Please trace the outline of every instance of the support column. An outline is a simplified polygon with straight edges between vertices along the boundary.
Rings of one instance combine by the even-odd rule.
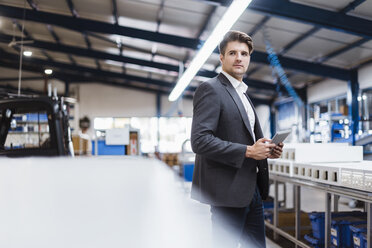
[[[325,205],[325,247],[330,247],[331,242],[330,237],[331,239],[331,193],[326,192]]]
[[[334,212],[338,212],[338,208],[339,210],[338,205],[340,196],[335,194],[333,196],[333,206]]]
[[[298,240],[300,240],[301,236],[301,187],[297,185],[294,185],[295,193],[295,202],[294,200],[295,208],[295,238]],[[296,244],[296,248],[301,247]]]
[[[372,203],[368,203],[370,202],[366,203],[367,207],[367,246],[368,248],[372,248],[372,227],[371,229],[372,221]]]
[[[276,115],[275,106],[272,104],[271,103],[270,110],[270,128],[271,136],[275,136],[274,135],[276,132]]]
[[[156,95],[156,109],[157,113],[156,115],[158,118],[161,117],[161,94],[159,91]]]
[[[68,97],[69,95],[69,86],[70,84],[67,80],[65,83],[65,91],[64,96]]]
[[[157,148],[159,151],[160,138],[160,126],[159,128],[160,123],[160,119],[159,119],[161,116],[161,93],[159,92],[157,92],[156,97],[156,108],[157,114],[156,112],[157,120]],[[157,152],[158,152],[158,151],[154,151]]]
[[[278,181],[276,180],[274,180],[274,207],[273,222],[275,227],[277,228],[279,223],[278,222],[279,207],[278,190]],[[276,240],[278,239],[278,235],[276,231],[274,229],[274,240]]]
[[[350,79],[348,82],[347,102],[348,106],[349,113],[349,117],[351,120],[351,125],[352,145],[355,145],[355,136],[358,132],[359,119],[359,115],[358,100],[357,100],[359,92],[359,88],[358,75],[357,70],[353,70],[350,74]]]

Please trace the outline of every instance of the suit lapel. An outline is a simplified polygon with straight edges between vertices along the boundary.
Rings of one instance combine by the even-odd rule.
[[[218,76],[218,77],[221,82],[226,88],[226,89],[230,95],[233,99],[239,111],[244,123],[252,138],[253,140],[253,133],[249,123],[248,116],[246,112],[242,102],[235,89],[230,82],[224,75],[220,73]]]
[[[247,98],[251,105],[254,112],[255,118],[255,134],[256,140],[257,140],[263,137],[263,134],[260,123],[258,118],[253,104],[251,100],[248,95],[248,93],[246,93]]]

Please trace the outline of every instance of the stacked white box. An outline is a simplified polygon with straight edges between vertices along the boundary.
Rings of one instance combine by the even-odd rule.
[[[307,180],[311,180],[312,174],[312,170],[311,163],[300,163],[294,162],[293,165],[293,177]]]
[[[269,172],[271,173],[275,173],[276,175],[275,170],[275,164],[277,160],[278,159],[268,159],[267,162],[268,160],[268,164]]]
[[[270,173],[281,175],[322,183],[341,186],[356,189],[368,191],[372,191],[372,161],[363,161],[363,148],[360,146],[349,146],[346,144],[312,144],[301,143],[297,144],[286,144],[280,159],[269,160]]]
[[[340,165],[341,169],[341,186],[353,188],[368,191],[372,191],[372,161],[363,161],[358,163],[342,164]]]
[[[329,143],[331,144],[318,144],[300,143],[298,144],[291,144],[283,148],[282,158],[292,160],[299,163],[304,163],[311,162],[315,163],[334,162],[354,162],[363,160],[363,146],[351,146]]]
[[[285,175],[291,177],[293,176],[293,161],[289,160],[279,159],[275,162],[275,173],[281,175]]]
[[[309,180],[321,183],[329,184],[334,185],[340,185],[340,168],[339,163],[307,163],[306,165],[305,163],[306,169],[306,173],[305,178]]]

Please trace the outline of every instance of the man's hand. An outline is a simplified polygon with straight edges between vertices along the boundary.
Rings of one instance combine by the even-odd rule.
[[[268,158],[273,159],[279,158],[280,157],[282,153],[282,149],[284,145],[283,143],[279,143],[278,145],[273,148],[269,156],[268,157]]]
[[[272,149],[276,147],[276,145],[275,144],[267,143],[265,142],[271,142],[271,140],[266,138],[261,138],[252,146],[247,146],[245,157],[252,158],[256,160],[261,160],[265,159],[269,157]]]

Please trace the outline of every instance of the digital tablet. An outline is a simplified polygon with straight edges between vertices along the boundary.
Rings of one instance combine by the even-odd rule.
[[[277,145],[285,140],[291,132],[291,130],[288,130],[284,131],[280,131],[276,133],[272,139],[271,143],[273,143]]]

